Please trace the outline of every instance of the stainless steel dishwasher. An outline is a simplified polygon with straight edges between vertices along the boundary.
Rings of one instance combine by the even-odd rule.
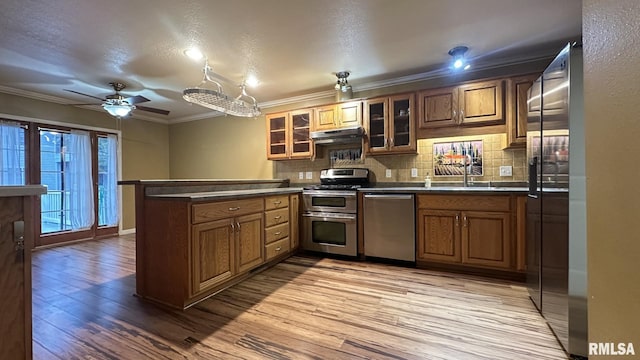
[[[364,198],[364,208],[363,212],[364,220],[364,252],[365,256],[415,262],[415,207],[413,194],[388,194],[365,193]]]

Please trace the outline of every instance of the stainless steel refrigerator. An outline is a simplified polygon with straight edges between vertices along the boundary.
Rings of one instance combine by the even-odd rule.
[[[527,282],[531,299],[544,317],[566,351],[571,355],[588,356],[587,317],[586,222],[585,161],[583,121],[583,87],[582,50],[580,45],[568,44],[556,57],[529,90],[527,133],[527,156],[529,164],[529,190],[527,202]]]

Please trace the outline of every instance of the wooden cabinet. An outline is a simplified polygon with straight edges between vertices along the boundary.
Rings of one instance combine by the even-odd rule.
[[[531,87],[533,83],[539,75],[535,74],[519,77],[507,79],[506,102],[506,118],[507,146],[513,148],[526,146],[528,108],[527,99],[528,101],[528,91]]]
[[[295,111],[270,114],[266,114],[267,138],[267,159],[272,160],[289,159],[310,158],[313,154],[313,149],[312,142],[309,137],[314,113],[312,109],[295,110]]]
[[[235,261],[235,243],[234,238],[235,234],[234,223],[233,219],[226,219],[194,225],[192,229],[193,234],[192,239],[191,251],[192,277],[192,294],[197,294],[230,279],[237,273]]]
[[[7,196],[0,194],[0,334],[0,359],[32,359],[32,329],[31,322],[32,312],[31,253],[33,246],[33,200],[32,195],[40,195],[46,191],[44,187],[28,186],[30,187],[11,187],[11,195]],[[28,196],[19,196],[20,192],[32,194]]]
[[[476,211],[461,211],[462,222],[461,226],[462,232],[462,263],[466,264],[505,268],[509,268],[512,264],[511,254],[510,213],[506,212]]]
[[[315,108],[315,113],[313,131],[326,130],[361,125],[362,123],[362,101],[352,101],[343,103],[333,104],[322,106]]]
[[[449,263],[457,263],[472,266],[506,269],[514,268],[516,264],[512,250],[513,237],[511,228],[512,222],[511,200],[510,196],[490,195],[418,195],[418,248],[417,259],[422,260]]]
[[[245,272],[263,263],[264,259],[263,216],[262,212],[264,207],[261,198],[232,201],[218,202],[203,204],[196,204],[192,206],[193,220],[196,224],[192,226],[191,262],[192,266],[192,295],[211,289],[225,282],[237,274]],[[226,217],[231,214],[237,215],[233,217]],[[208,222],[199,222],[207,218]]]
[[[268,261],[280,255],[288,253],[291,247],[290,232],[290,218],[289,195],[280,195],[265,198],[265,251],[266,260]]]
[[[299,229],[300,213],[300,194],[291,194],[290,197],[290,236],[291,250],[294,250],[298,248],[300,239]]]
[[[365,101],[364,106],[364,125],[367,135],[365,139],[366,152],[370,154],[411,153],[415,153],[417,148],[415,125],[414,117],[415,115],[415,95],[412,93],[372,99]]]
[[[426,90],[418,92],[418,112],[420,128],[431,128],[446,127],[462,125],[475,126],[492,125],[504,123],[504,98],[503,79],[494,80],[464,84],[460,86]]]
[[[144,197],[143,220],[146,247],[136,250],[137,272],[135,276],[141,280],[136,287],[137,294],[144,299],[183,309],[245,278],[268,261],[278,261],[289,253],[291,224],[289,203],[290,193],[279,195],[259,196],[218,201],[202,201],[187,194],[183,197],[161,196],[148,196]]]

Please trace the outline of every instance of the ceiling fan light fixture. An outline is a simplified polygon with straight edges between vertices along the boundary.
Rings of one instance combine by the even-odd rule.
[[[192,47],[185,50],[184,49],[184,54],[191,59],[195,61],[199,61],[203,59],[204,58],[204,54],[196,47]]]
[[[124,101],[116,101],[112,102],[110,101],[102,105],[103,109],[107,111],[111,115],[115,117],[123,117],[129,115],[131,111],[135,109],[135,105],[131,105]]]
[[[453,57],[453,62],[452,60],[451,66],[453,70],[457,70],[461,69],[464,70],[468,70],[471,66],[466,60],[464,56],[467,51],[468,51],[468,47],[464,46],[458,46],[449,50],[448,54]]]

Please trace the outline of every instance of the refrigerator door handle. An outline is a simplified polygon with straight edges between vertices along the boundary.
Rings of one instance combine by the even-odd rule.
[[[537,172],[538,166],[538,157],[534,156],[529,162],[529,186],[528,197],[534,198],[538,198],[538,176]]]

